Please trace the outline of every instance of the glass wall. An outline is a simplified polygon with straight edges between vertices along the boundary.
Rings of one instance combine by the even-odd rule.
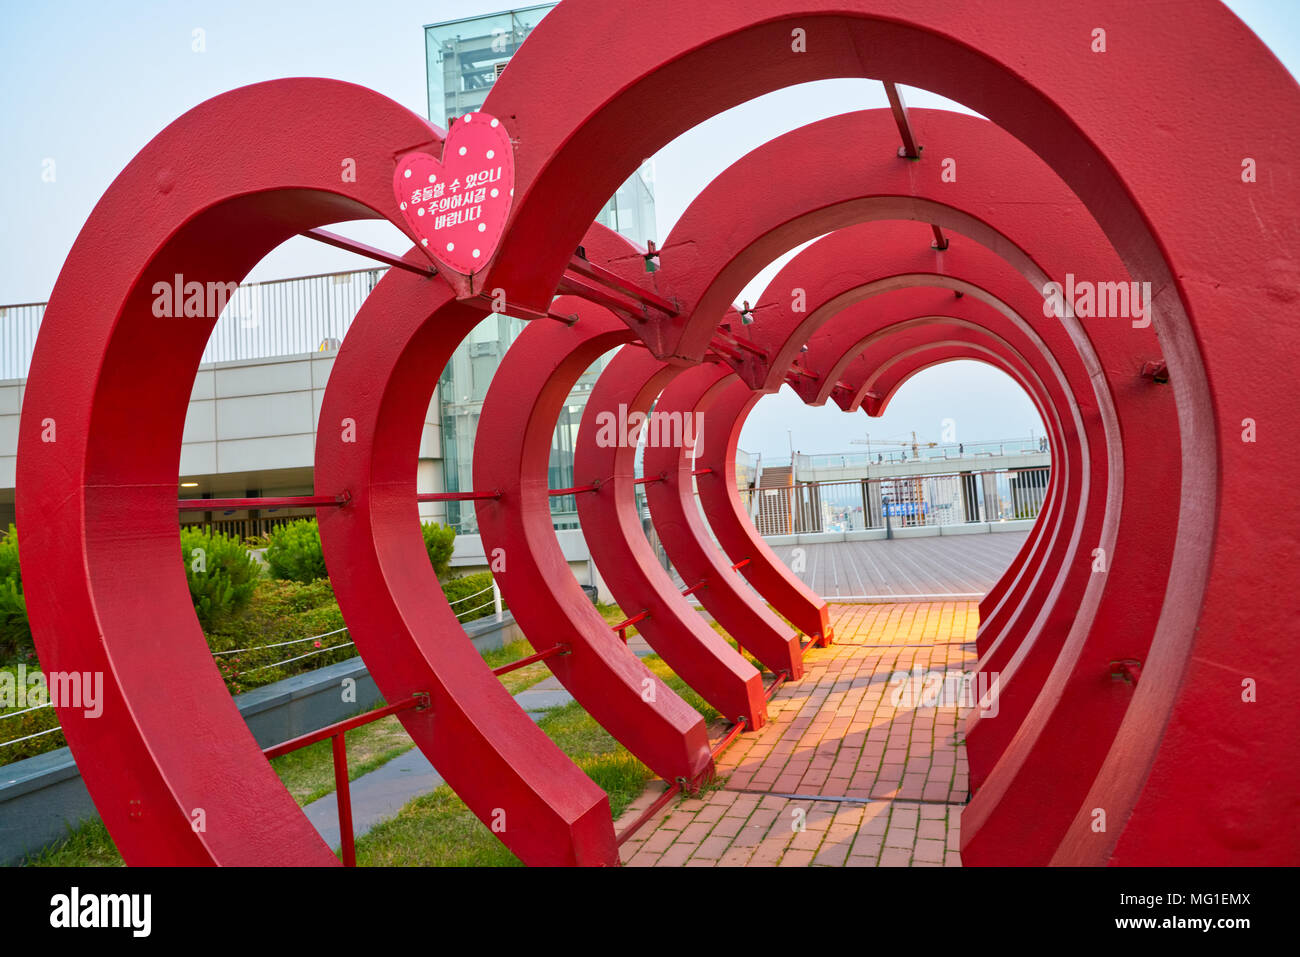
[[[425,26],[430,121],[445,127],[449,119],[481,108],[492,86],[516,50],[555,4],[542,4],[478,17]],[[488,388],[506,350],[524,329],[522,320],[496,314],[486,318],[458,348],[440,378],[443,448],[447,491],[472,491],[472,451],[482,404]],[[643,246],[656,238],[652,162],[648,162],[615,192],[596,220]],[[573,451],[576,434],[590,389],[610,356],[605,356],[586,372],[574,389],[560,415],[552,441],[549,470],[550,488],[573,488]],[[556,528],[578,528],[576,502],[571,495],[552,498],[552,516]],[[464,534],[478,531],[472,502],[448,502],[448,520]]]

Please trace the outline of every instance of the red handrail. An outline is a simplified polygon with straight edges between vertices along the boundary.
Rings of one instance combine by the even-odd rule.
[[[268,760],[284,755],[327,739],[331,740],[343,861],[344,866],[356,867],[355,838],[353,828],[345,739],[346,732],[402,711],[429,708],[431,696],[422,692],[394,704],[332,724],[263,750]]]

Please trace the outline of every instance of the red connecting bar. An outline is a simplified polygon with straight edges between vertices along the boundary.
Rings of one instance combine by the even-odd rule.
[[[619,634],[620,639],[626,644],[627,642],[626,630],[630,627],[649,618],[651,613],[644,611],[632,617],[625,620],[618,624],[611,626],[611,629]]]
[[[765,700],[770,700],[789,677],[789,671],[782,671],[775,676],[775,678],[765,691]]]
[[[490,499],[496,499],[500,497],[500,492],[466,492],[444,493],[421,493],[416,495],[416,502],[455,501]]]
[[[406,710],[425,710],[431,705],[428,693],[417,693],[411,697],[377,710],[335,723],[262,751],[268,760],[284,755],[327,739],[331,739],[341,840],[344,866],[356,867],[355,839],[353,829],[345,738],[346,732]]]
[[[680,313],[675,304],[652,292],[626,282],[618,275],[575,254],[570,261],[565,279],[577,283],[576,279],[567,273],[573,273],[613,290],[643,305],[653,308],[670,316],[676,316]],[[590,291],[590,284],[581,284]]]
[[[499,676],[548,658],[569,653],[572,649],[568,644],[560,643],[551,648],[500,667],[493,669],[493,674]]]
[[[582,486],[560,489],[552,489],[547,493],[552,497],[572,494],[576,494],[594,491],[599,487],[596,483]]]
[[[179,499],[178,504],[179,511],[189,511],[264,508],[341,506],[350,501],[350,493],[345,493],[338,496],[301,496],[223,499]]]
[[[350,493],[345,492],[337,496],[298,496],[227,499],[179,499],[178,506],[179,511],[195,511],[269,508],[343,506],[351,500]],[[500,499],[500,492],[471,492],[420,493],[415,496],[417,502],[459,501]],[[595,484],[571,488],[550,490],[548,495],[555,496],[593,491],[599,487]]]
[[[437,269],[431,265],[421,266],[407,262],[399,257],[377,248],[322,229],[309,229],[299,234],[301,235],[338,248],[426,277],[436,275]]]
[[[647,822],[655,817],[682,789],[682,782],[678,781],[671,786],[625,829],[616,836],[616,844],[620,847]],[[748,720],[742,717],[711,752],[714,762],[729,747],[744,729]]]

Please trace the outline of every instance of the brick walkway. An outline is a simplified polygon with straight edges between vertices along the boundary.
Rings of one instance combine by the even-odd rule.
[[[670,805],[657,823],[647,823],[622,849],[623,862],[633,866],[959,866],[959,816],[967,795],[967,771],[964,748],[955,743],[959,720],[967,712],[948,700],[928,707],[926,701],[890,703],[905,686],[890,675],[915,669],[954,673],[973,668],[978,611],[976,602],[830,606],[836,644],[807,653],[805,677],[780,689],[769,705],[769,724],[756,734],[742,734],[718,762],[720,788]],[[618,825],[625,826],[658,796],[664,786],[660,781],[626,810]]]

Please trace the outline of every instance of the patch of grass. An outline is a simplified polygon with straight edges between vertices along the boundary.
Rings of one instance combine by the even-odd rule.
[[[396,817],[379,825],[356,843],[359,866],[519,866],[520,862],[446,785],[408,803]],[[575,701],[550,711],[538,724],[608,796],[615,818],[641,793],[653,774],[607,733]]]
[[[488,828],[445,786],[406,805],[397,817],[382,824],[357,841],[358,864],[364,866],[514,866],[520,864]],[[548,712],[538,725],[609,797],[612,815],[616,820],[643,791],[654,775],[588,715],[576,701]],[[712,724],[722,721],[721,715],[685,684],[658,656],[651,655],[641,661]],[[720,782],[712,782],[705,790],[720,787]]]

